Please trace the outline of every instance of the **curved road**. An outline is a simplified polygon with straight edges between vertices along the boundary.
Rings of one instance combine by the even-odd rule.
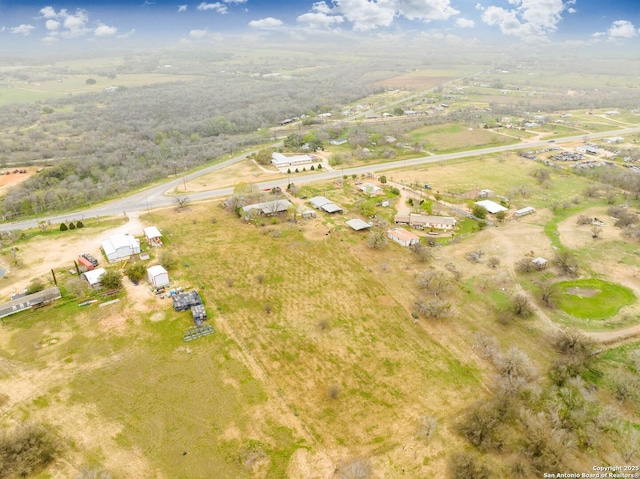
[[[98,206],[63,214],[39,218],[40,221],[46,220],[56,223],[97,216],[113,216],[129,212],[140,212],[155,208],[170,206],[175,204],[175,196],[168,194],[183,183],[229,166],[246,159],[247,153],[238,156],[187,175],[106,203]],[[496,153],[520,150],[532,150],[549,147],[550,141],[526,141],[518,144],[478,149],[456,153],[428,156],[379,164],[316,173],[294,178],[297,184],[302,184],[333,179],[343,175],[364,174],[418,166],[425,164]],[[618,136],[640,132],[640,127],[609,131],[555,139],[554,144],[558,144],[595,139],[611,136]],[[200,192],[186,193],[191,201],[197,201],[230,196],[233,192],[233,186]],[[10,231],[37,227],[39,222],[35,219],[0,224],[0,231]],[[257,183],[257,187],[263,189],[277,187],[286,187],[288,180],[284,178]]]

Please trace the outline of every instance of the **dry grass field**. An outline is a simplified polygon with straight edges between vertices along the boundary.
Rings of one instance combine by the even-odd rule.
[[[82,248],[94,253],[100,237],[126,229],[139,236],[143,225],[157,225],[164,234],[165,248],[179,259],[170,273],[173,285],[199,289],[216,333],[186,344],[181,338],[192,322],[189,313],[174,313],[169,299],[160,299],[144,284],[135,287],[127,278],[118,304],[81,307],[66,278],[63,299],[48,308],[3,318],[0,330],[0,387],[9,397],[0,408],[5,426],[32,419],[47,424],[65,446],[61,457],[46,472],[50,478],[70,478],[83,464],[100,465],[118,477],[163,478],[257,477],[332,478],[360,459],[380,478],[442,477],[452,451],[463,449],[466,444],[456,431],[460,418],[477,400],[490,396],[495,369],[477,348],[476,332],[495,337],[502,350],[517,344],[543,372],[552,362],[547,333],[557,329],[561,313],[540,306],[533,283],[543,277],[517,274],[513,265],[534,250],[536,255],[553,258],[553,242],[544,228],[555,216],[545,203],[580,193],[586,183],[580,178],[553,173],[551,184],[542,188],[531,175],[539,165],[512,156],[395,173],[406,181],[428,181],[437,190],[458,194],[479,186],[503,193],[515,185],[527,186],[538,213],[465,236],[453,244],[434,248],[432,261],[423,264],[408,250],[394,243],[379,251],[367,247],[367,235],[344,227],[345,220],[356,215],[357,194],[350,186],[320,185],[347,210],[344,216],[318,215],[317,219],[298,222],[266,219],[256,224],[246,223],[214,202],[153,212],[122,224],[92,224],[80,231],[39,236],[18,245],[25,264],[0,283],[3,297],[36,275],[48,280],[48,269],[67,269],[69,255]],[[586,258],[598,259],[587,271],[628,286],[639,296],[640,285],[634,274],[640,264],[631,244],[607,226],[600,242],[585,237],[575,223],[576,213],[557,223],[559,242]],[[411,317],[420,293],[415,278],[427,271],[449,272],[452,267],[462,274],[445,296],[452,306],[451,318],[437,320]],[[528,294],[537,311],[531,318],[506,324],[496,321],[496,311],[517,294]],[[425,440],[423,426],[427,418],[437,418],[435,433]],[[581,211],[600,216],[605,206],[584,202]],[[471,264],[466,255],[482,248],[485,260]],[[486,265],[491,256],[501,259],[495,270]],[[638,318],[633,305],[622,313]],[[159,253],[152,251],[151,265]]]

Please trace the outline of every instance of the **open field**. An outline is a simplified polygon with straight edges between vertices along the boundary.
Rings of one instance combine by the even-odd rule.
[[[118,228],[155,224],[164,232],[165,246],[179,257],[178,267],[170,273],[174,284],[199,288],[217,334],[185,344],[181,338],[191,322],[188,313],[173,313],[169,301],[153,296],[145,285],[127,285],[119,303],[103,308],[78,309],[74,295],[67,290],[62,301],[46,309],[4,319],[0,337],[3,363],[15,373],[0,378],[0,384],[11,394],[4,415],[16,422],[27,417],[48,423],[69,445],[66,464],[57,464],[52,477],[68,477],[75,464],[99,464],[119,475],[166,478],[231,477],[328,477],[355,458],[367,458],[375,472],[392,477],[421,477],[445,469],[449,451],[464,444],[454,431],[459,415],[487,393],[485,383],[491,368],[474,350],[474,331],[496,336],[505,348],[516,343],[543,369],[550,363],[545,336],[561,313],[540,309],[541,315],[507,328],[495,321],[496,309],[508,307],[511,297],[524,289],[535,300],[528,278],[513,274],[513,264],[535,248],[535,254],[553,258],[553,249],[543,227],[554,216],[543,200],[581,192],[587,180],[571,175],[553,175],[550,186],[542,188],[531,174],[541,165],[515,157],[480,159],[393,174],[414,181],[428,181],[435,190],[462,193],[479,185],[500,192],[516,185],[531,188],[527,199],[540,208],[537,214],[467,235],[455,244],[435,249],[432,264],[422,264],[407,250],[393,243],[380,252],[366,247],[366,236],[344,228],[344,220],[356,214],[359,195],[351,183],[308,186],[309,192],[321,192],[343,205],[348,214],[295,223],[266,219],[262,225],[247,224],[213,202],[154,212]],[[89,228],[75,232],[74,244],[63,233],[40,236],[19,245],[25,261],[21,282],[64,264],[64,251],[88,248],[109,231]],[[445,322],[411,318],[418,296],[415,278],[424,271],[445,269],[445,264],[452,264],[463,276],[447,297],[453,305],[453,317]],[[481,248],[502,261],[496,269],[466,261],[467,254]],[[435,416],[441,425],[428,443],[417,438],[421,417]],[[611,257],[601,259],[604,271],[622,267]],[[12,282],[3,287],[4,292],[20,284]],[[46,261],[36,251],[49,251]],[[248,164],[232,169],[241,174]],[[639,295],[640,285],[628,286]]]
[[[481,146],[495,146],[503,144],[510,144],[517,143],[518,139],[505,135],[501,135],[489,130],[479,129],[470,129],[460,124],[445,124],[435,126],[425,127],[411,133],[412,140],[417,142],[422,141],[426,141],[426,148],[432,152],[445,153],[465,150]]]

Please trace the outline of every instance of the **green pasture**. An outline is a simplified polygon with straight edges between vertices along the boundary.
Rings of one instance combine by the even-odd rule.
[[[515,138],[498,134],[489,130],[473,128],[470,132],[467,126],[454,123],[446,123],[448,124],[424,127],[414,131],[409,134],[412,142],[427,142],[426,148],[431,151],[441,153],[446,153],[466,150],[482,146],[496,146],[506,144],[514,144],[519,141]]]
[[[632,291],[623,286],[597,279],[581,279],[583,280],[568,281],[557,283],[556,286],[559,290],[557,305],[560,309],[568,314],[577,318],[591,320],[601,320],[606,319],[614,315],[623,307],[633,303],[636,298]]]

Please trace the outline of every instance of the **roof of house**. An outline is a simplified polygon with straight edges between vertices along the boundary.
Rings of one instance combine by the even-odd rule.
[[[156,226],[152,226],[144,228],[144,231],[145,237],[150,238],[155,238],[162,237],[162,235]]]
[[[371,226],[370,224],[360,219],[355,218],[357,219],[352,219],[347,221],[346,224],[356,231],[360,231],[361,230],[370,228]]]
[[[107,271],[103,268],[98,268],[93,270],[84,272],[83,275],[90,285],[94,285],[100,283],[100,277]]]
[[[148,274],[152,276],[157,276],[163,274],[168,274],[167,270],[162,266],[160,265],[155,265],[148,268],[147,269]]]
[[[264,215],[277,213],[287,211],[291,207],[291,203],[287,200],[281,199],[277,200],[249,205],[242,207],[243,212],[246,213],[252,210],[260,210]]]
[[[481,200],[474,203],[485,208],[489,213],[493,214],[497,213],[501,211],[507,211],[508,209],[497,203],[493,201],[489,200]]]
[[[408,242],[412,240],[419,240],[419,236],[418,236],[411,232],[402,228],[398,228],[388,231],[389,235],[393,236],[401,241]]]
[[[407,223],[407,225],[410,221],[410,216],[408,215],[396,215],[394,219],[395,222],[398,223]]]
[[[411,214],[409,218],[411,223],[428,224],[442,224],[446,225],[455,226],[456,222],[455,218],[451,217],[443,216],[436,216],[416,214]]]
[[[370,183],[364,183],[358,186],[358,188],[362,191],[369,194],[374,194],[382,190],[383,189],[379,187]]]
[[[302,163],[314,161],[312,157],[308,155],[299,155],[288,157],[275,151],[272,155],[272,164],[276,166],[288,166],[295,163]]]

